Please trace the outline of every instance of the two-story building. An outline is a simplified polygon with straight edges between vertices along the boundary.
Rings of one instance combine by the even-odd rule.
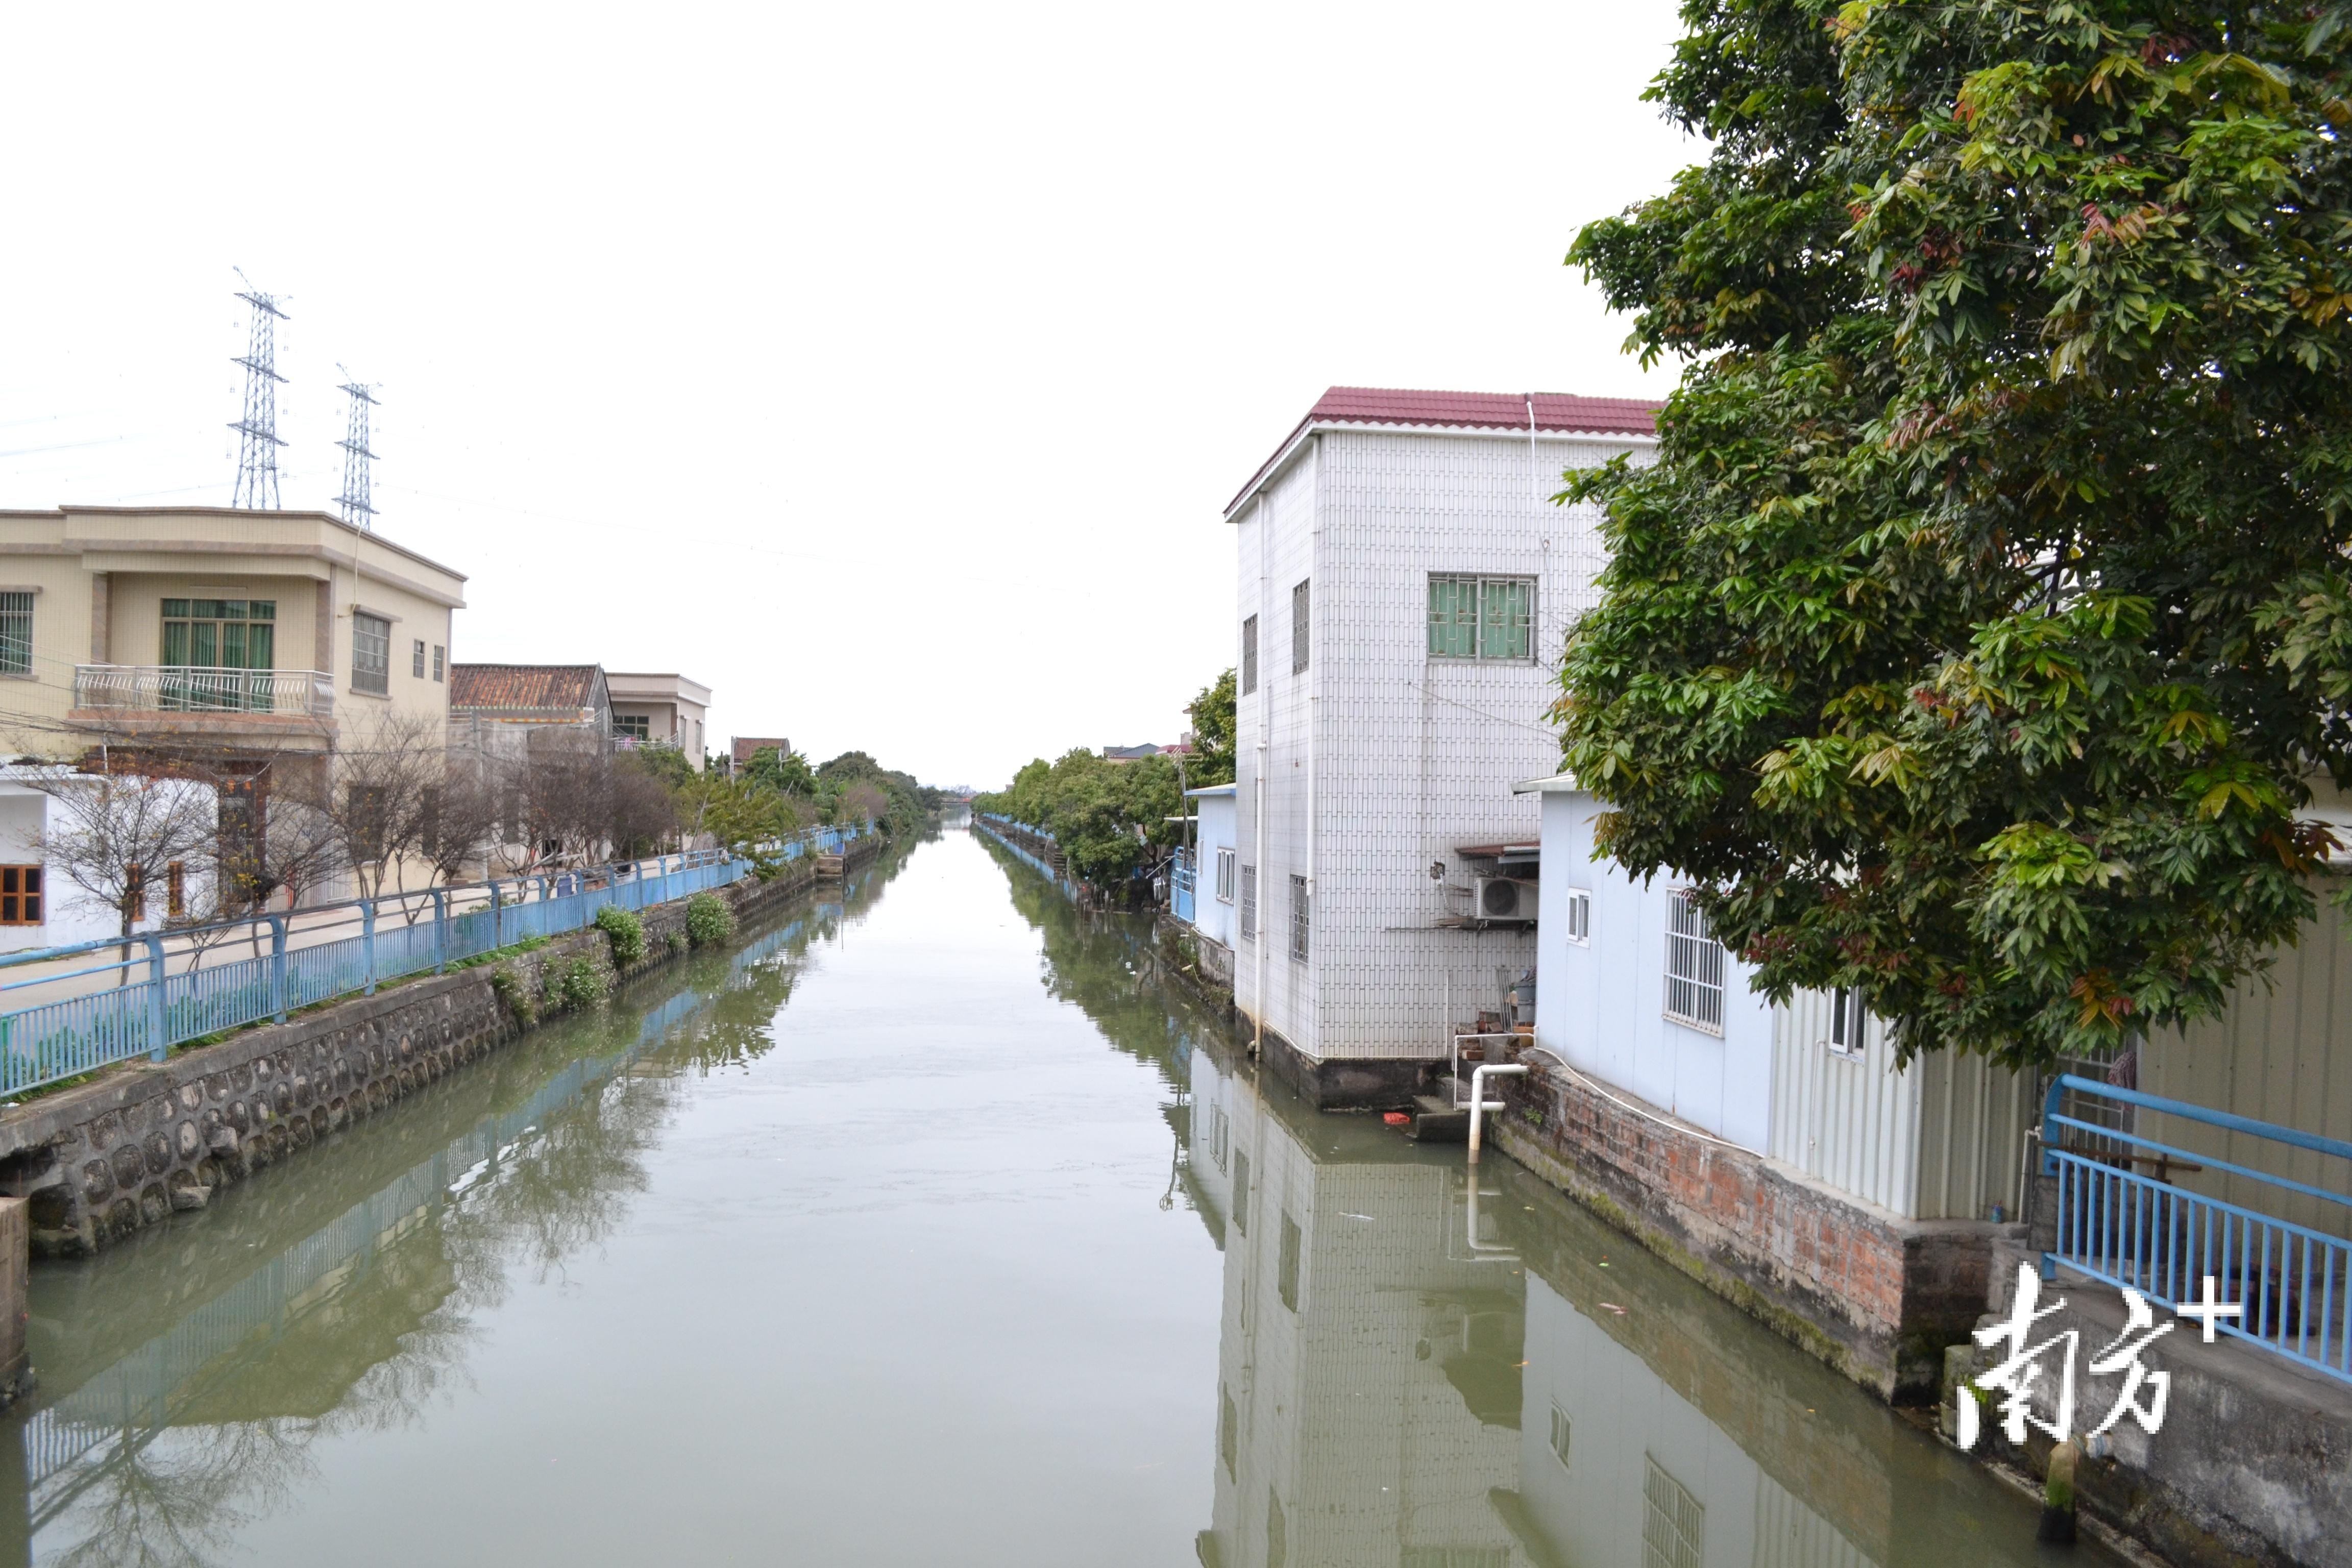
[[[464,605],[464,575],[378,535],[315,511],[70,506],[0,513],[0,742],[16,761],[0,777],[0,889],[15,881],[16,897],[0,896],[0,948],[49,945],[112,934],[115,913],[43,874],[56,803],[29,782],[46,763],[151,775],[220,793],[223,834],[266,831],[268,794],[297,781],[315,782],[336,752],[363,745],[391,720],[446,723],[452,613]],[[142,926],[170,918],[159,896]]]
[[[703,768],[705,756],[705,722],[713,689],[678,673],[606,672],[606,680],[614,734],[636,745],[670,748],[678,751],[697,772]]]
[[[1510,983],[1534,962],[1536,808],[1512,784],[1557,767],[1558,734],[1545,721],[1565,631],[1592,601],[1602,554],[1597,508],[1552,504],[1563,472],[1653,450],[1655,404],[1620,399],[1331,388],[1226,507],[1236,542],[1237,816],[1235,1002],[1257,1026],[1268,1063],[1320,1105],[1395,1105],[1411,1097],[1430,1061],[1446,1055],[1446,1022],[1502,1007]]]

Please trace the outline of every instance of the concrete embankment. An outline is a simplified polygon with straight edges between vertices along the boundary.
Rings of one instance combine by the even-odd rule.
[[[448,974],[415,978],[179,1054],[165,1062],[125,1064],[89,1082],[0,1111],[0,1186],[19,1200],[34,1256],[72,1256],[94,1251],[180,1210],[195,1208],[255,1168],[289,1156],[503,1044],[578,997],[673,960],[686,951],[687,900],[644,910],[645,957],[617,973],[609,939],[594,928]],[[822,874],[812,858],[793,860],[771,881],[744,880],[717,892],[741,916],[814,887]],[[879,852],[877,839],[853,844],[844,858],[852,868]],[[0,1377],[10,1349],[0,1338]]]

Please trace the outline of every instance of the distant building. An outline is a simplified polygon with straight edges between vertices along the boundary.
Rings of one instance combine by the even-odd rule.
[[[606,676],[615,734],[639,744],[677,749],[698,772],[705,763],[705,717],[712,694],[711,689],[679,674],[611,672]]]
[[[1192,749],[1188,743],[1179,742],[1168,745],[1147,743],[1131,746],[1110,746],[1103,748],[1101,755],[1104,760],[1115,763],[1125,763],[1160,755],[1189,755]]]
[[[599,665],[453,664],[448,705],[452,722],[520,726],[556,725],[589,725],[606,737],[614,732],[614,710],[607,676]]]
[[[782,737],[732,737],[730,743],[730,768],[733,773],[740,773],[760,751],[773,750],[781,755],[790,754],[792,748],[790,741]]]
[[[1550,504],[1563,471],[1653,453],[1655,404],[1619,399],[1333,388],[1310,409],[1226,508],[1235,538],[1238,807],[1236,1005],[1266,1030],[1269,1064],[1319,1104],[1393,1105],[1419,1085],[1426,1063],[1446,1054],[1446,1024],[1502,1008],[1508,983],[1534,963],[1534,900],[1497,913],[1477,900],[1528,872],[1467,852],[1523,847],[1531,871],[1538,811],[1512,784],[1557,767],[1553,673],[1568,626],[1592,603],[1603,553],[1597,508]]]

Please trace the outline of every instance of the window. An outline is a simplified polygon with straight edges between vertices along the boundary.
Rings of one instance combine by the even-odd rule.
[[[274,668],[274,601],[227,599],[164,599],[163,603],[162,664],[180,668],[269,670]]]
[[[43,922],[42,896],[43,868],[37,865],[11,865],[0,868],[0,925],[37,925]]]
[[[1215,896],[1218,900],[1229,903],[1234,902],[1236,876],[1236,851],[1230,847],[1221,847],[1216,851],[1215,870]]]
[[[1429,579],[1427,652],[1433,658],[1525,661],[1532,658],[1534,578],[1433,575]]]
[[[29,592],[0,592],[0,675],[29,675],[31,671],[32,621],[34,595]]]
[[[166,916],[171,919],[181,919],[186,916],[185,867],[184,862],[173,861],[166,865]]]
[[[1223,1106],[1217,1106],[1213,1109],[1211,1126],[1211,1151],[1213,1163],[1219,1173],[1223,1173],[1228,1171],[1230,1159],[1230,1120]]]
[[[1229,1390],[1221,1384],[1219,1398],[1218,1447],[1220,1457],[1229,1478],[1234,1476],[1237,1454],[1238,1424],[1237,1410]]]
[[[426,645],[423,639],[415,639],[413,646],[412,667],[413,678],[425,679],[426,671]]]
[[[1294,874],[1290,879],[1290,915],[1289,956],[1296,961],[1304,962],[1308,958],[1309,898],[1307,878]]]
[[[146,918],[146,902],[147,879],[143,868],[135,862],[125,866],[122,897],[119,907],[126,910],[133,921]]]
[[[1302,1246],[1302,1236],[1299,1226],[1286,1210],[1281,1216],[1281,1232],[1277,1276],[1277,1291],[1283,1305],[1295,1314],[1298,1309]]]
[[[1704,1558],[1704,1506],[1650,1457],[1645,1454],[1646,1472],[1644,1486],[1643,1568],[1702,1568]]]
[[[390,622],[385,618],[355,610],[352,619],[352,689],[357,692],[378,695],[389,695]]]
[[[1238,1233],[1247,1236],[1250,1191],[1250,1161],[1245,1152],[1236,1151],[1234,1155],[1234,1166],[1232,1223]]]
[[[1254,615],[1245,618],[1243,624],[1242,674],[1241,690],[1243,694],[1255,693],[1258,684],[1258,617]]]
[[[1308,668],[1310,636],[1310,593],[1308,581],[1303,579],[1292,589],[1292,670],[1294,674],[1302,673]]]
[[[1277,1494],[1269,1485],[1268,1497],[1266,1568],[1286,1568],[1286,1518]]]
[[[434,645],[432,651],[431,679],[436,682],[441,682],[445,679],[446,650],[444,645]]]
[[[1566,941],[1578,945],[1591,945],[1591,895],[1588,889],[1571,889],[1567,890],[1564,902],[1563,925]]]
[[[1686,889],[1673,893],[1667,907],[1664,1015],[1670,1019],[1718,1035],[1723,1028],[1725,952],[1707,930],[1695,894]]]
[[[1864,1051],[1865,1016],[1858,993],[1851,987],[1838,987],[1830,992],[1830,1011],[1827,1047],[1833,1054],[1858,1058]]]
[[[648,715],[627,715],[616,714],[614,721],[616,733],[644,741],[650,740],[650,720]]]
[[[1239,908],[1240,934],[1244,941],[1255,941],[1257,934],[1257,905],[1256,868],[1245,865],[1239,868],[1240,901]]]
[[[1564,1469],[1570,1466],[1571,1430],[1571,1423],[1568,1415],[1559,1405],[1553,1404],[1550,1408],[1550,1448]]]

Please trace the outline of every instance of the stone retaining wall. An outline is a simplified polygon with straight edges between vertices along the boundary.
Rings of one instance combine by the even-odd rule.
[[[0,1189],[22,1199],[34,1256],[89,1253],[180,1210],[200,1207],[223,1185],[303,1149],[488,1052],[548,1016],[554,981],[577,960],[587,961],[607,986],[616,979],[606,937],[592,928],[490,964],[405,981],[180,1054],[163,1062],[124,1064],[91,1082],[0,1111]],[[743,916],[814,885],[816,868],[803,857],[767,884],[748,879],[718,891]],[[685,952],[685,900],[643,910],[647,955],[627,973],[641,973]]]
[[[2021,1229],[1968,1221],[1908,1221],[1874,1208],[1747,1150],[1725,1144],[1659,1116],[1643,1116],[1529,1056],[1527,1078],[1503,1080],[1507,1111],[1489,1119],[1490,1136],[1505,1151],[1699,1281],[1881,1396],[1898,1403],[1932,1403],[1941,1392],[1944,1347],[1966,1340],[1983,1309],[1996,1237]]]

